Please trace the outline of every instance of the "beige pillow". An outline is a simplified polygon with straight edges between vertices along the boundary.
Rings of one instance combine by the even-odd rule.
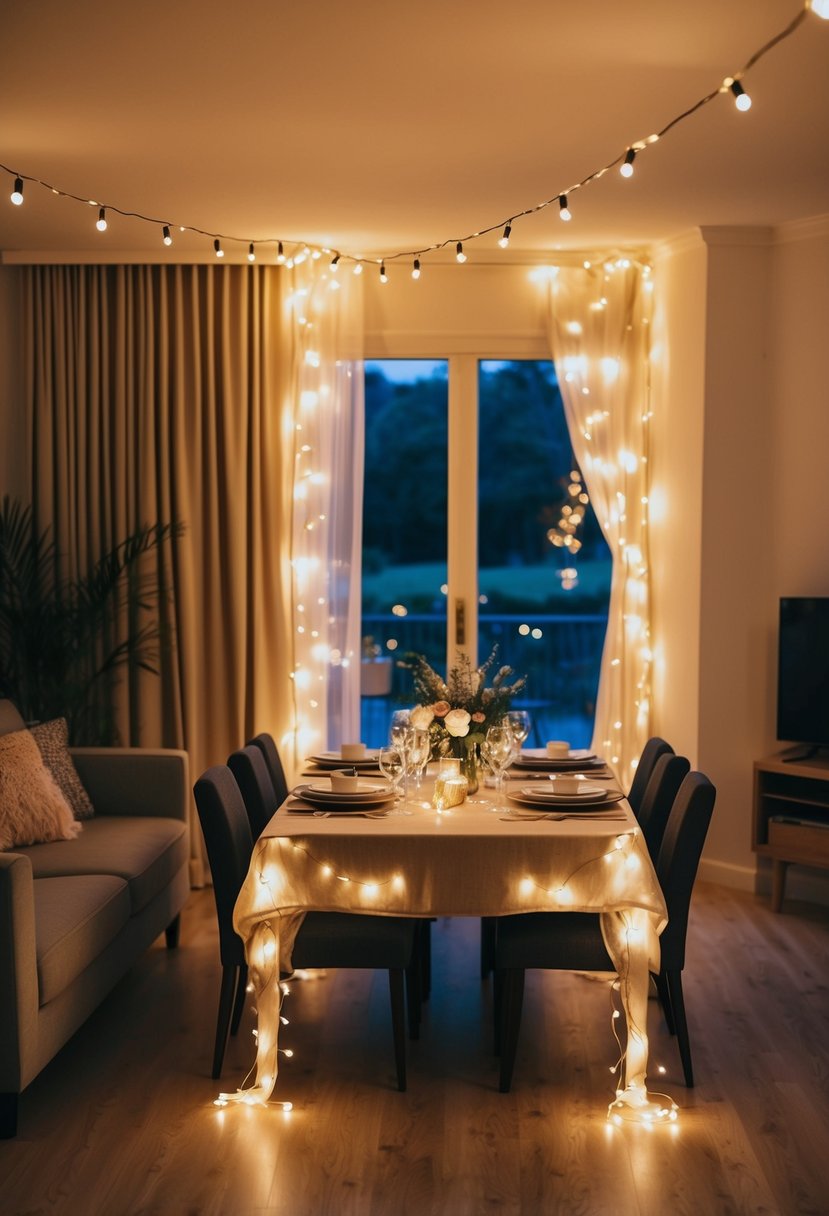
[[[74,819],[71,809],[45,766],[36,742],[27,729],[0,736],[0,850],[50,841],[73,839],[81,830],[82,825]]]
[[[38,724],[30,728],[39,748],[46,766],[69,804],[76,819],[88,819],[94,815],[94,808],[88,793],[81,780],[68,749],[68,727],[64,717]]]

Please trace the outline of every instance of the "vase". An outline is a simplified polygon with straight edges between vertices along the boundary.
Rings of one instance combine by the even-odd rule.
[[[467,794],[472,795],[479,789],[478,774],[478,758],[477,745],[465,746],[461,740],[462,748],[460,752],[460,762],[461,774],[467,778]]]

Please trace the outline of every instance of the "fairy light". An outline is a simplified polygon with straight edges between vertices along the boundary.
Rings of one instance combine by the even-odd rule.
[[[467,256],[464,252],[463,247],[463,243],[459,239],[456,246],[456,259],[458,263],[463,263],[467,261]]]
[[[413,262],[413,266],[411,274],[412,279],[417,280],[421,277],[421,266],[419,258],[416,257]]]
[[[507,222],[504,228],[502,236],[499,239],[498,243],[501,248],[507,248],[509,244],[511,233],[511,223]]]
[[[219,238],[215,238],[213,244],[214,251],[217,258],[223,258],[224,255]]]
[[[106,208],[102,205],[99,209],[98,218],[96,222],[96,227],[98,231],[103,232],[107,230],[108,225],[106,217]]]
[[[18,206],[22,205],[24,200],[23,191],[23,181],[18,175],[14,181],[14,185],[10,197],[11,202],[15,205]]]
[[[569,209],[567,195],[565,194],[561,194],[558,199],[559,205],[559,216],[562,221],[568,222],[572,219],[572,215]]]
[[[806,0],[801,9],[786,27],[759,47],[749,58],[741,70],[669,120],[659,131],[627,145],[620,171],[625,177],[633,167],[633,155],[639,150],[660,140],[715,99],[720,92],[731,90],[739,109],[749,109],[751,102],[739,79],[759,62],[762,58],[795,32],[810,12],[822,20],[829,20],[829,0]],[[550,198],[519,210],[494,224],[472,231],[465,240],[479,239],[502,229],[503,233],[498,243],[504,246],[512,224],[518,219],[535,214],[559,202],[559,214],[564,221],[571,218],[568,208],[560,201],[567,198],[566,193],[556,192]],[[63,190],[35,177],[18,174],[7,166],[0,164],[0,168],[22,184],[24,180],[40,185],[54,195],[88,205],[89,198]],[[283,241],[279,239],[277,259],[279,265],[301,264],[306,258],[319,259],[326,251],[300,244],[300,252],[292,259],[286,257],[283,250]],[[618,154],[607,164],[595,169],[570,187],[570,191],[588,186],[598,181],[621,160]],[[423,248],[386,254],[384,258],[415,257],[442,249],[451,244],[450,240],[442,240]],[[108,208],[122,215],[157,225],[163,222],[160,218],[108,204]],[[222,235],[191,225],[178,225],[180,231],[215,239]],[[248,237],[236,235],[224,237],[230,241],[250,241]],[[355,258],[354,274],[363,272],[359,259]],[[259,238],[271,242],[276,242],[276,237]]]
[[[247,258],[249,262],[253,263],[256,259],[254,245],[252,241],[249,245],[249,248]]]
[[[333,273],[337,273],[339,265],[340,259],[340,253],[335,254],[330,263],[330,269]]]
[[[285,263],[286,259],[283,242],[278,240],[276,260],[277,264],[281,265]]]
[[[383,260],[380,265],[379,277],[381,283],[386,284],[388,281],[388,276],[386,270],[385,262]]]
[[[619,167],[621,176],[628,178],[632,177],[634,172],[634,161],[636,156],[636,152],[632,147],[627,150],[623,164]]]
[[[162,231],[162,240],[164,245],[169,247],[173,244],[169,225],[164,225]]]

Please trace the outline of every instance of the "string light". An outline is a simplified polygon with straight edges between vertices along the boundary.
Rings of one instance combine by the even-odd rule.
[[[633,148],[629,148],[626,153],[624,161],[620,168],[620,172],[621,176],[628,178],[632,177],[634,170],[633,164],[636,156],[636,152]]]
[[[567,194],[561,194],[558,199],[559,205],[559,215],[561,220],[567,222],[571,220],[572,216],[568,206]]]
[[[248,261],[252,263],[256,261],[255,255],[255,251],[253,241],[249,245],[248,256]]]
[[[510,239],[511,231],[511,224],[507,221],[502,235],[499,239],[498,243],[501,248],[507,248]]]
[[[568,188],[567,192],[556,192],[544,201],[518,211],[492,225],[473,232],[461,239],[452,237],[421,248],[382,255],[385,261],[422,256],[427,253],[439,251],[454,243],[460,249],[464,240],[478,239],[498,230],[504,230],[498,244],[504,245],[512,224],[518,219],[535,214],[558,201],[562,220],[571,219],[566,203],[567,195],[599,180],[617,164],[625,177],[625,169],[631,169],[635,151],[664,137],[678,125],[709,104],[722,92],[732,91],[738,108],[747,110],[752,102],[739,80],[765,56],[795,32],[810,12],[822,20],[829,20],[829,0],[805,0],[800,10],[787,26],[752,54],[740,71],[671,119],[657,132],[628,146],[624,156],[617,156],[606,165],[596,169]],[[21,196],[12,200],[19,206],[22,200],[22,186],[25,180],[41,186],[54,195],[88,205],[89,199],[58,188],[39,178],[17,173],[1,163],[0,169],[10,174],[15,182],[15,193]],[[191,225],[177,225],[181,231],[214,239],[250,243],[250,238],[213,232]],[[122,215],[157,225],[164,223],[160,218],[106,204],[106,208]],[[300,251],[293,259],[297,265],[308,255],[318,259],[327,250],[311,249],[302,242],[295,242]],[[283,241],[278,240],[277,264],[284,265],[289,261],[284,252]],[[361,262],[356,256],[345,254],[346,258],[355,262],[354,273],[361,273]],[[263,241],[276,241],[276,237],[259,237]],[[99,227],[101,222],[105,208],[101,207],[99,214]]]
[[[416,257],[413,262],[413,266],[411,274],[413,279],[416,280],[420,278],[421,274],[421,267],[419,258]]]
[[[464,252],[463,247],[463,243],[459,240],[456,246],[456,259],[459,263],[463,263],[467,261],[467,256]]]
[[[353,267],[353,271],[354,275],[361,275],[363,272],[363,265],[361,261],[357,261]]]
[[[101,232],[106,231],[108,226],[106,218],[106,207],[100,206],[98,218],[96,222],[96,228]]]
[[[14,205],[21,206],[24,200],[23,191],[23,180],[18,176],[15,177],[13,190],[10,196],[11,201]]]
[[[217,258],[221,258],[225,256],[224,255],[219,238],[215,238],[213,244],[214,251]]]
[[[379,275],[380,279],[380,282],[384,284],[388,282],[388,276],[386,271],[385,262],[381,262]]]
[[[171,246],[173,243],[169,225],[164,225],[162,231],[162,238],[164,246]]]
[[[735,98],[735,104],[737,109],[744,112],[751,108],[752,102],[750,97],[745,91],[739,80],[734,79],[731,83],[730,88]]]
[[[340,253],[335,254],[330,263],[330,269],[333,273],[337,273],[340,259]]]

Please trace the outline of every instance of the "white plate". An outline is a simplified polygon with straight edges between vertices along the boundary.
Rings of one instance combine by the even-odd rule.
[[[322,768],[328,769],[355,768],[359,770],[378,769],[378,751],[367,750],[365,758],[354,760],[346,760],[338,752],[326,752],[311,756],[306,759]]]
[[[376,795],[391,796],[392,792],[387,782],[382,780],[378,781],[358,780],[356,791],[335,791],[327,781],[306,783],[303,788],[306,793],[311,792],[321,795],[326,795],[342,799],[350,799]]]
[[[313,783],[308,785],[301,785],[292,790],[292,796],[314,805],[326,807],[336,807],[340,810],[356,809],[369,806],[380,806],[392,801],[395,794],[388,786],[384,787],[379,785],[371,786],[367,783],[355,793],[344,794],[336,793],[328,787]]]
[[[576,796],[565,796],[551,797],[547,794],[527,793],[523,791],[533,787],[525,787],[519,791],[508,790],[508,799],[520,805],[541,808],[566,808],[570,811],[583,810],[586,814],[594,811],[612,807],[621,802],[624,796],[619,791],[604,792],[604,796],[600,797],[587,799]]]
[[[525,796],[548,800],[554,802],[565,801],[570,802],[575,801],[582,802],[601,801],[615,791],[610,791],[602,786],[585,782],[580,783],[578,790],[567,793],[556,790],[555,785],[552,781],[548,786],[525,786],[520,788],[519,793]]]

